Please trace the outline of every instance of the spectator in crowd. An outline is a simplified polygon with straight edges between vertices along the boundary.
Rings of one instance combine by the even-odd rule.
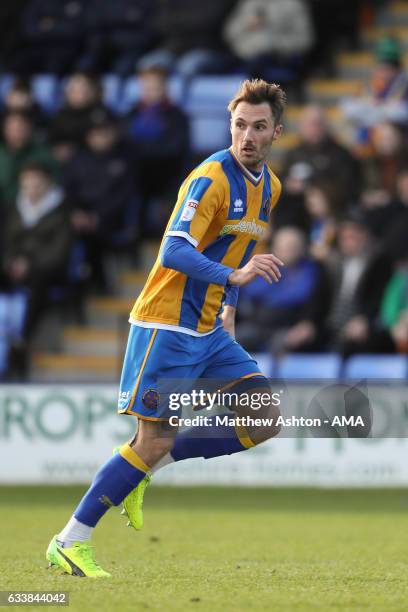
[[[18,185],[18,176],[21,169],[28,161],[37,161],[47,166],[55,177],[57,174],[57,167],[56,162],[52,156],[50,151],[46,145],[38,143],[33,136],[33,125],[31,120],[26,114],[16,111],[12,111],[6,115],[3,124],[3,143],[0,144],[0,203],[2,206],[10,204],[15,201]]]
[[[338,194],[339,199],[347,203],[355,203],[360,191],[360,167],[357,161],[345,147],[338,143],[330,131],[324,111],[320,106],[310,105],[305,108],[301,116],[299,128],[300,143],[289,151],[284,161],[282,174],[284,179],[291,173],[292,166],[302,163],[304,172],[308,171],[309,178],[323,178],[331,183]]]
[[[392,275],[386,287],[382,298],[380,310],[380,319],[384,330],[383,334],[388,336],[393,344],[396,351],[408,354],[408,251],[406,250],[402,260],[398,262]]]
[[[36,101],[34,100],[29,82],[22,79],[15,79],[11,87],[5,95],[3,113],[6,114],[15,111],[25,113],[30,119],[33,125],[36,135],[44,140],[45,139],[48,120],[42,109]]]
[[[293,350],[317,350],[323,346],[318,323],[326,316],[329,303],[329,289],[323,267],[316,261],[307,255],[307,240],[305,235],[298,227],[281,227],[274,235],[272,250],[285,264],[280,282],[271,286],[260,276],[240,290],[239,319],[237,326],[237,337],[249,351],[257,351],[266,349],[278,354],[289,347]],[[308,333],[309,327],[313,330]]]
[[[140,101],[126,118],[127,133],[137,153],[143,203],[141,221],[144,235],[160,235],[171,211],[189,150],[189,127],[187,119],[182,110],[170,102],[167,91],[167,74],[162,68],[153,67],[139,73],[141,92]]]
[[[97,109],[102,108],[101,95],[101,91],[99,83],[95,78],[85,73],[78,72],[70,76],[66,85],[65,92],[65,99],[64,104],[60,111],[55,115],[50,127],[50,140],[54,143],[64,143],[71,146],[71,154],[84,143],[84,135],[91,119],[92,113]]]
[[[298,227],[308,235],[311,230],[311,219],[309,214],[306,209],[305,200],[305,195],[306,187],[311,177],[311,170],[309,165],[302,162],[292,164],[283,180],[283,188],[279,206],[274,208],[271,215],[271,221],[275,230],[288,225]]]
[[[85,16],[86,0],[29,0],[22,11],[21,19],[20,44],[11,65],[12,70],[20,74],[29,75],[33,73],[55,73],[61,76],[75,67],[75,63],[81,53],[85,28]]]
[[[400,222],[396,220],[399,215],[408,209],[405,204],[408,200],[407,184],[408,149],[401,131],[391,123],[383,123],[372,129],[372,139],[374,150],[374,154],[363,161],[363,167],[365,171],[365,188],[362,194],[360,204],[365,211],[368,223],[372,231],[379,239],[383,239],[389,228],[395,224],[399,225]],[[408,217],[404,222],[408,224]]]
[[[275,75],[270,73],[270,69],[277,66],[295,67],[300,63],[300,59],[311,49],[314,41],[313,25],[308,5],[304,0],[240,0],[225,24],[224,35],[230,49],[239,60],[244,62],[246,70],[255,77],[270,79]]]
[[[364,189],[361,195],[361,204],[367,210],[383,209],[396,197],[397,178],[399,170],[408,164],[408,147],[405,141],[404,135],[400,128],[392,123],[384,122],[373,127],[370,138],[372,150],[371,154],[363,160],[364,184]]]
[[[138,65],[139,69],[144,70],[153,66],[160,65],[168,71],[175,70],[187,79],[200,72],[222,72],[230,69],[233,60],[224,45],[221,34],[222,25],[236,0],[208,0],[198,6],[189,0],[156,0],[157,6],[156,22],[157,34],[161,42],[160,47],[142,57]]]
[[[90,70],[100,72],[110,72],[125,76],[133,73],[137,62],[155,43],[157,37],[155,32],[154,23],[156,4],[153,0],[119,0],[103,2],[99,0],[90,0],[87,9],[87,25],[88,29],[87,42],[85,53],[81,60],[80,65],[83,70]]]
[[[32,162],[25,165],[20,171],[17,196],[7,217],[3,234],[4,246],[1,265],[1,284],[3,289],[25,288],[28,293],[28,307],[24,327],[22,331],[22,342],[18,349],[20,366],[25,369],[26,346],[47,306],[49,298],[49,288],[53,285],[63,285],[66,281],[67,270],[71,245],[71,236],[68,212],[64,191],[54,181],[48,167],[37,162]]]
[[[85,243],[88,261],[91,267],[93,279],[98,290],[103,291],[107,289],[103,263],[104,254],[110,249],[124,249],[135,246],[135,242],[139,229],[139,201],[137,181],[135,177],[135,164],[132,160],[132,154],[128,147],[120,138],[120,132],[115,118],[105,109],[94,110],[85,133],[85,147],[78,152],[64,170],[64,185],[72,205],[71,222],[75,235]]]
[[[341,350],[345,356],[355,352],[388,351],[389,343],[382,344],[383,337],[376,334],[381,298],[392,271],[392,258],[376,245],[367,226],[365,217],[358,211],[354,211],[342,220],[339,226],[337,251],[329,261],[329,267],[333,288],[333,298],[328,319],[328,327],[331,339],[332,347]]]
[[[382,230],[377,232],[384,250],[391,255],[393,261],[398,261],[404,259],[405,255],[405,250],[408,244],[407,238],[408,228],[408,166],[401,169],[397,176],[397,181],[396,198],[388,205],[378,209],[379,219],[376,219],[376,226]],[[369,211],[370,214],[368,218],[372,225],[371,215],[375,211]]]
[[[392,38],[385,38],[379,41],[376,52],[377,58],[377,63],[372,76],[369,89],[359,97],[345,99],[342,104],[342,108],[345,115],[356,127],[356,143],[363,144],[368,142],[370,128],[381,122],[388,121],[403,125],[408,125],[408,77],[403,67],[401,53],[398,42]]]
[[[311,218],[310,237],[310,252],[314,258],[324,261],[330,255],[336,235],[338,218],[341,213],[341,202],[335,189],[332,184],[322,180],[315,180],[308,185],[305,192],[305,207]]]

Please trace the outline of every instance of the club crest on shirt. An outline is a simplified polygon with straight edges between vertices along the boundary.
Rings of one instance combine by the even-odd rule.
[[[143,394],[142,398],[142,402],[146,408],[150,409],[152,410],[157,409],[159,402],[160,397],[158,392],[154,389],[147,389]]]
[[[196,212],[199,203],[195,200],[187,200],[185,204],[184,203],[183,211],[181,217],[181,221],[191,221],[193,218]]]

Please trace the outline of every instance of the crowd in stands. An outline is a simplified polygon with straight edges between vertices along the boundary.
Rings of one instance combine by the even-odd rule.
[[[62,76],[78,71],[89,71],[101,74],[111,72],[125,76],[133,73],[136,65],[143,69],[152,63],[180,71],[186,77],[202,72],[221,72],[237,69],[246,72],[256,71],[266,78],[292,76],[304,65],[329,65],[336,41],[340,40],[348,46],[357,44],[358,16],[367,6],[381,1],[358,0],[347,4],[339,0],[207,0],[199,5],[188,0],[64,0],[3,0],[0,9],[0,17],[4,27],[0,48],[0,71],[26,76],[35,73],[54,73]]]
[[[7,6],[19,45],[13,46],[13,28],[3,42],[3,70],[15,75],[1,102],[0,179],[0,291],[3,296],[22,289],[28,297],[24,326],[14,344],[23,355],[42,314],[54,297],[79,284],[103,293],[111,291],[102,263],[109,252],[129,253],[135,266],[143,239],[160,237],[176,198],[178,186],[197,160],[192,153],[188,112],[169,93],[168,74],[181,74],[185,86],[197,73],[239,71],[271,79],[278,74],[302,74],[316,51],[315,31],[323,26],[315,17],[320,1],[284,0],[208,0],[200,9],[185,0],[117,0],[113,2],[30,0],[23,7],[17,1]],[[343,112],[355,132],[349,147],[340,142],[331,130],[324,108],[314,104],[305,107],[299,124],[299,144],[288,151],[277,173],[283,181],[283,195],[273,215],[270,248],[286,265],[280,284],[269,286],[260,278],[241,290],[236,337],[251,351],[267,350],[278,356],[286,352],[338,350],[345,356],[358,352],[408,352],[408,84],[396,40],[382,40],[377,52],[378,61],[368,91],[361,97],[342,101]],[[98,74],[110,71],[129,76],[137,70],[139,96],[133,106],[118,114],[105,103]],[[51,109],[33,96],[30,78],[33,73],[54,73],[63,77],[63,95]],[[353,45],[355,31],[345,28]]]

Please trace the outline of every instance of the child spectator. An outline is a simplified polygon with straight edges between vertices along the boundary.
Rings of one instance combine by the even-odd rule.
[[[14,202],[17,194],[18,184],[18,176],[20,171],[28,162],[35,161],[47,166],[55,177],[58,170],[56,162],[47,146],[38,142],[33,135],[33,125],[31,119],[25,114],[19,111],[12,111],[6,115],[3,125],[3,143],[0,143],[0,205],[4,207]]]

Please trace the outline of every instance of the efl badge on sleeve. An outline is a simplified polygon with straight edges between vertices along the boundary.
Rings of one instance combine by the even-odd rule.
[[[199,203],[195,200],[189,200],[185,203],[181,217],[181,221],[191,221],[193,218],[196,212]]]

